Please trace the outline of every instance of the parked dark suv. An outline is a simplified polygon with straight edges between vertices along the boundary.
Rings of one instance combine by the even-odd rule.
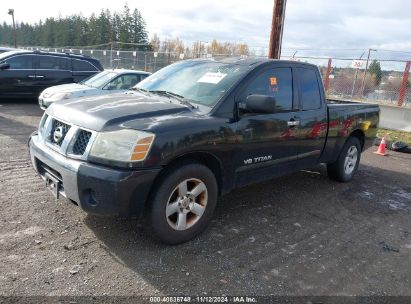
[[[60,53],[19,50],[7,52],[0,54],[0,98],[37,98],[42,91],[48,87],[68,83],[78,82],[90,76],[103,70],[103,67],[97,59],[90,57],[79,55]]]

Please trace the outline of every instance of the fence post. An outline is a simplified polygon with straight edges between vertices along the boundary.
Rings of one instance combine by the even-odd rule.
[[[326,96],[328,94],[329,80],[330,73],[331,71],[332,60],[331,57],[328,61],[328,63],[325,77],[324,82],[324,86]]]
[[[398,105],[400,107],[402,106],[404,101],[407,87],[408,79],[409,74],[411,65],[411,61],[406,62],[406,66],[403,74],[403,78],[402,85],[400,91],[398,102],[397,106]]]
[[[110,46],[110,68],[113,69],[113,44],[111,41]]]

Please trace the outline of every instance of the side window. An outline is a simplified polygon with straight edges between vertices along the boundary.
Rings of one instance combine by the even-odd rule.
[[[10,69],[17,69],[15,70],[22,69],[33,69],[33,58],[35,57],[28,55],[18,55],[20,56],[15,56],[4,60],[8,63],[10,64]]]
[[[84,60],[80,60],[74,59],[72,60],[73,70],[74,71],[97,71],[97,70],[93,65],[88,62]]]
[[[111,84],[108,85],[108,89],[113,90],[125,90],[129,89],[139,82],[141,76],[137,75],[133,75],[129,74],[131,75],[123,75],[118,77],[109,83]]]
[[[63,57],[52,56],[48,56],[42,55],[43,56],[38,56],[39,60],[39,69],[58,70],[70,70],[69,65],[69,63],[67,59]]]
[[[301,91],[302,105],[302,110],[310,110],[319,109],[321,106],[321,100],[320,91],[317,79],[317,75],[314,70],[302,68],[298,68],[297,73],[298,74]]]
[[[245,98],[249,95],[265,95],[270,96],[275,98],[276,102],[276,108],[280,111],[285,111],[292,110],[293,94],[292,73],[290,68],[276,68],[274,69],[270,69],[265,71],[252,81],[247,87],[245,91]]]

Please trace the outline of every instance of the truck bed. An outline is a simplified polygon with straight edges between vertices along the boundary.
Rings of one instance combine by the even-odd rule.
[[[371,146],[376,136],[379,119],[379,107],[377,104],[373,104],[331,99],[327,99],[328,127],[327,138],[321,160],[328,163],[335,161],[348,135],[352,130],[359,129],[363,134],[363,149],[366,149]]]

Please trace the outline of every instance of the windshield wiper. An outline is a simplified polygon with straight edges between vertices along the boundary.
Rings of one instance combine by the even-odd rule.
[[[164,90],[152,90],[147,92],[164,95],[178,99],[180,103],[195,109],[196,107],[191,103],[183,96],[176,93]]]
[[[168,96],[177,97],[179,99],[184,99],[184,96],[168,91],[164,90],[151,90],[147,92],[154,93],[155,93]]]
[[[147,90],[136,87],[132,87],[131,90],[136,91],[149,92]]]

